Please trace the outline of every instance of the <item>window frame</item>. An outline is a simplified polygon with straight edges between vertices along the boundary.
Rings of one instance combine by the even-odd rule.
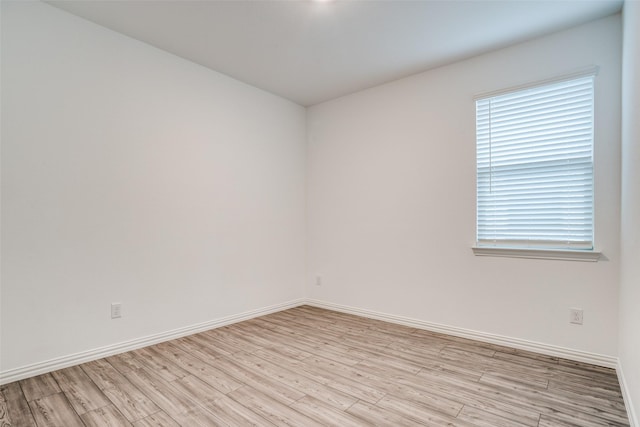
[[[593,110],[592,126],[593,130],[592,143],[593,156],[592,185],[592,248],[586,249],[531,247],[505,244],[501,245],[478,244],[478,169],[478,156],[476,151],[475,155],[476,163],[476,207],[475,244],[471,247],[475,256],[488,256],[518,258],[549,259],[573,261],[583,261],[594,262],[599,260],[602,254],[596,247],[596,224],[595,163],[595,145],[596,77],[600,68],[596,66],[589,66],[572,73],[548,79],[477,95],[473,99],[475,109],[477,101],[523,90],[586,77],[593,76]],[[477,132],[476,135],[476,142],[474,146],[477,150]],[[477,108],[476,111],[476,123],[477,127]]]

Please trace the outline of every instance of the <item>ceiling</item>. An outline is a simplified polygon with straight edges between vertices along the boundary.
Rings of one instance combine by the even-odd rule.
[[[126,1],[100,0],[55,0],[48,3],[99,24],[305,106],[311,105],[406,76],[618,12],[622,6],[622,0],[490,0],[408,1],[402,0],[370,1],[252,0],[201,1],[179,0],[130,0]]]

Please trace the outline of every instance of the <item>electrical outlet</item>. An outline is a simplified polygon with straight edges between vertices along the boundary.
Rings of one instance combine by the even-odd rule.
[[[582,325],[583,323],[583,309],[577,308],[570,308],[569,311],[570,317],[569,322],[575,324]]]
[[[315,282],[316,286],[322,286],[322,277],[318,275],[317,277],[316,275],[316,280]]]
[[[113,319],[122,317],[122,303],[112,303],[111,306],[111,318]]]

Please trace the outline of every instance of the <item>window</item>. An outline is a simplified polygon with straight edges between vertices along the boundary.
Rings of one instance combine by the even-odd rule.
[[[572,250],[593,250],[593,138],[594,74],[482,98],[476,100],[477,176],[477,247]]]

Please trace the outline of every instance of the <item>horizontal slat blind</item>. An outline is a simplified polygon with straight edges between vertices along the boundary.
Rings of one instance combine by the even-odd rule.
[[[482,99],[476,100],[477,164],[477,245],[491,246],[593,249],[593,130],[594,76],[588,76],[566,81],[562,81]]]

